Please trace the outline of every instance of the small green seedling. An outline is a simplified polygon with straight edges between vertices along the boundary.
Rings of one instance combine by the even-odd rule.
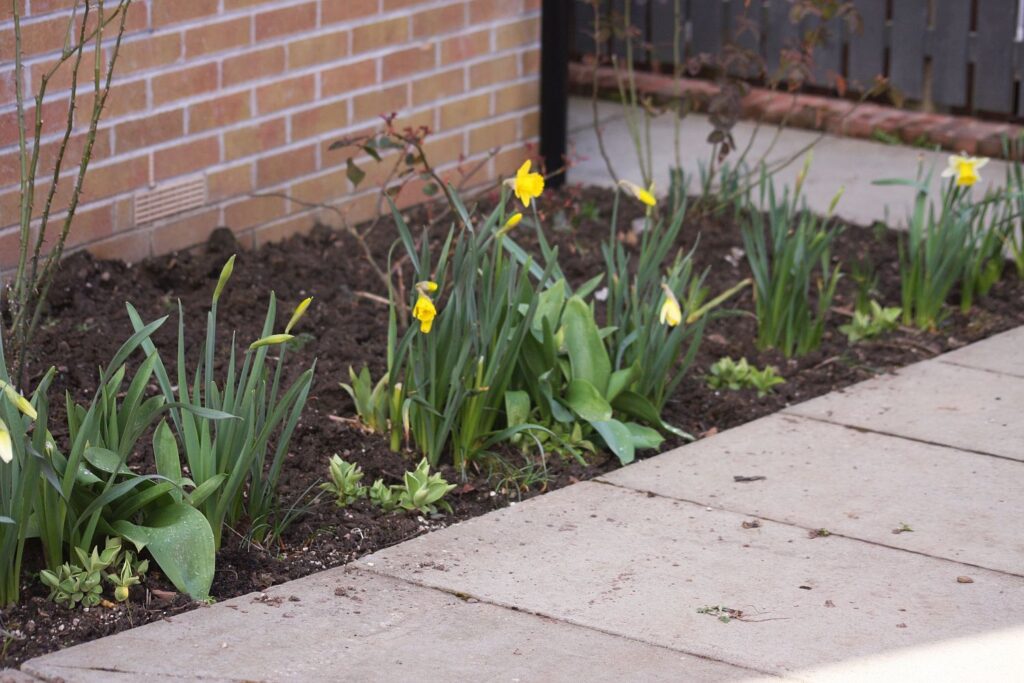
[[[140,585],[141,577],[148,571],[149,561],[145,560],[138,561],[130,551],[125,553],[120,573],[106,573],[106,578],[114,587],[114,597],[117,602],[124,602],[129,598],[131,586]]]
[[[751,366],[744,357],[737,362],[725,356],[711,366],[710,373],[707,378],[708,386],[713,389],[720,389],[725,388],[731,390],[756,389],[760,398],[773,391],[774,387],[785,383],[785,379],[778,375],[775,366],[768,366],[762,369]]]
[[[335,454],[330,460],[329,471],[331,481],[320,484],[320,489],[336,495],[336,504],[340,507],[345,507],[366,496],[368,490],[360,482],[363,477],[363,471],[359,466],[345,461]]]
[[[425,457],[414,471],[406,472],[404,476],[404,484],[395,487],[398,498],[398,506],[407,511],[416,511],[422,514],[436,514],[438,506],[451,513],[450,505],[441,499],[456,486],[449,483],[438,473],[430,474],[430,466]]]
[[[387,513],[396,510],[399,505],[399,496],[394,487],[386,486],[382,479],[376,479],[369,489],[369,499],[371,503]]]
[[[97,547],[93,548],[91,555],[76,546],[74,550],[79,560],[78,564],[65,563],[55,572],[43,569],[40,574],[41,581],[51,589],[49,599],[68,608],[73,608],[79,603],[86,607],[97,606],[102,599],[102,585],[103,571],[115,562],[121,551],[121,542],[119,538],[108,538],[102,554]]]
[[[851,322],[839,327],[840,332],[846,335],[850,343],[853,344],[865,339],[873,338],[897,329],[902,311],[901,307],[882,307],[876,300],[871,300],[868,311],[855,311]]]

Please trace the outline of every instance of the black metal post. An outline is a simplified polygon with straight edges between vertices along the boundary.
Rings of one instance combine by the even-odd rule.
[[[569,23],[570,0],[543,0],[541,23],[541,60],[540,149],[547,173],[558,173],[547,179],[547,186],[554,188],[562,186],[565,181],[564,167],[567,144],[567,134]]]

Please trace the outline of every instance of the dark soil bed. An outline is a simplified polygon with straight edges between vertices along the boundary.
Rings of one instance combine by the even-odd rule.
[[[365,433],[352,421],[353,405],[338,383],[346,380],[349,366],[369,365],[375,379],[384,370],[387,308],[363,293],[385,294],[351,237],[319,227],[310,234],[239,254],[234,275],[220,305],[221,341],[235,328],[246,343],[258,337],[270,289],[275,290],[281,302],[279,318],[286,320],[294,304],[309,295],[316,301],[298,329],[312,336],[300,352],[290,356],[292,370],[318,359],[317,377],[282,476],[281,495],[285,505],[296,501],[326,474],[327,459],[335,453],[365,469],[365,482],[380,477],[394,483],[416,462],[415,454],[392,454],[381,437]],[[847,319],[840,313],[833,315],[820,350],[792,361],[755,347],[756,321],[749,315],[724,316],[711,321],[692,372],[666,406],[665,420],[702,438],[783,408],[1024,323],[1024,285],[1010,272],[968,317],[954,312],[936,334],[902,330],[878,340],[851,346],[837,328]],[[59,369],[52,396],[56,405],[65,388],[81,401],[89,401],[99,368],[132,332],[123,303],[130,299],[147,321],[171,313],[172,319],[155,335],[158,346],[173,357],[176,303],[180,298],[185,310],[188,340],[198,347],[210,298],[222,264],[235,249],[230,240],[212,242],[205,250],[157,258],[132,266],[78,254],[66,260],[50,298],[49,320],[40,329],[31,373],[36,380],[51,364]],[[548,458],[546,476],[530,484],[477,472],[462,482],[452,470],[444,474],[459,485],[450,498],[454,513],[430,520],[411,515],[383,515],[364,501],[340,510],[325,496],[286,531],[281,542],[268,549],[246,544],[243,531],[226,535],[211,593],[220,600],[254,591],[336,565],[449,524],[606,472],[617,465],[607,456],[595,456],[586,465]],[[38,563],[27,557],[21,605],[0,612],[0,625],[8,634],[0,666],[14,666],[34,656],[180,613],[197,605],[174,593],[154,569],[125,605],[70,611],[46,601],[47,592],[34,575]],[[611,194],[604,190],[577,190],[546,194],[540,203],[546,226],[561,222],[571,227],[549,232],[569,278],[582,282],[604,270],[599,243],[607,235]],[[724,290],[748,275],[737,228],[729,220],[706,217],[691,220],[683,229],[680,247],[691,248],[699,234],[698,267],[710,269],[707,281],[714,293]],[[896,238],[891,233],[848,227],[834,252],[846,265],[869,256],[879,273],[878,296],[885,305],[899,304]],[[746,357],[758,366],[775,365],[787,380],[776,393],[760,399],[752,392],[712,391],[702,378],[710,364],[723,356]],[[374,231],[371,248],[382,262],[396,233],[388,220]],[[849,309],[857,288],[851,277],[841,282],[835,308]],[[618,233],[628,236],[640,209],[624,202]],[[730,304],[743,311],[752,311],[752,295],[748,289]],[[410,225],[423,223],[423,209],[410,215]],[[529,248],[529,230],[516,236]],[[509,451],[510,462],[522,457]]]

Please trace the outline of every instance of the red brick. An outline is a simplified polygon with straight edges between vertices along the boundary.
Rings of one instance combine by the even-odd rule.
[[[157,226],[152,233],[152,246],[153,252],[158,254],[181,250],[204,243],[215,228],[219,226],[220,211],[216,209],[204,209],[190,216],[175,219]]]
[[[353,53],[359,53],[400,44],[406,42],[409,36],[409,22],[406,17],[401,16],[353,28]]]
[[[496,31],[496,49],[500,51],[523,45],[539,43],[540,37],[540,18],[530,18],[506,25],[498,27]]]
[[[317,2],[310,2],[303,5],[294,5],[261,13],[255,16],[255,36],[257,43],[285,35],[313,29],[316,25],[317,9]]]
[[[218,86],[217,66],[214,62],[170,72],[152,78],[152,90],[154,104],[158,106],[164,103],[202,93],[216,90]]]
[[[149,162],[147,156],[138,156],[128,159],[118,160],[100,167],[90,166],[83,182],[83,196],[92,201],[105,197],[130,191],[148,183],[149,173]]]
[[[441,60],[443,65],[449,65],[455,62],[465,61],[486,54],[490,51],[491,31],[488,29],[445,39],[441,46]]]
[[[466,24],[465,15],[465,2],[452,2],[443,6],[423,11],[413,15],[413,38],[421,38],[455,32],[462,29]]]
[[[263,188],[278,185],[288,181],[311,173],[316,170],[316,145],[307,146],[279,153],[260,157],[257,162],[257,187]]]
[[[118,154],[151,146],[182,136],[184,132],[184,110],[176,109],[155,114],[148,114],[144,117],[120,123],[115,127],[115,137]]]
[[[115,67],[116,75],[120,76],[172,64],[181,59],[182,49],[181,37],[177,33],[153,35],[122,44]],[[91,77],[91,68],[85,70],[87,79]]]
[[[292,114],[292,137],[296,140],[316,136],[343,128],[348,125],[348,112],[349,104],[347,99],[323,104]]]
[[[331,199],[347,195],[349,190],[345,169],[341,168],[319,176],[298,181],[290,186],[288,192],[289,196],[301,202],[312,203],[324,203]],[[293,202],[293,209],[302,205]]]
[[[145,80],[141,79],[135,81],[113,84],[106,99],[102,115],[102,120],[108,121],[133,112],[144,111],[147,106],[147,92]],[[92,113],[94,97],[90,90],[79,97],[76,107],[78,120],[85,121]],[[66,109],[66,103],[59,104]]]
[[[518,138],[518,125],[514,118],[494,122],[470,130],[468,153],[471,155],[486,151],[515,142]]]
[[[517,16],[523,12],[523,5],[522,0],[475,0],[469,3],[470,23],[483,23],[506,17]]]
[[[113,234],[112,204],[106,204],[98,207],[86,208],[79,208],[75,213],[65,246],[69,249],[102,239]],[[64,219],[64,215],[51,221],[47,231],[47,237],[43,248],[50,248],[55,245]]]
[[[207,174],[207,186],[208,200],[212,202],[249,193],[253,190],[253,165],[249,162],[216,171],[212,171]]]
[[[188,59],[198,56],[249,45],[251,40],[251,19],[247,15],[226,21],[206,24],[186,31],[184,37],[185,55]]]
[[[436,65],[436,52],[435,47],[431,42],[410,48],[397,51],[384,56],[382,60],[382,82],[388,82],[416,72],[434,69]]]
[[[527,82],[501,88],[496,93],[495,114],[498,115],[539,105],[540,92],[539,87],[539,82],[535,81]]]
[[[154,180],[158,182],[165,179],[201,170],[220,161],[219,142],[215,136],[182,143],[173,147],[157,150],[153,154]]]
[[[231,57],[224,60],[222,70],[223,83],[225,87],[251,80],[277,75],[284,72],[285,64],[285,50],[282,45]]]
[[[224,223],[235,231],[239,231],[261,225],[286,215],[286,199],[276,196],[253,196],[224,207]]]
[[[251,95],[249,91],[243,91],[234,94],[214,97],[195,104],[189,107],[189,134],[227,126],[247,120],[251,115],[250,103]]]
[[[150,233],[141,231],[133,231],[128,233],[117,235],[88,245],[88,251],[96,257],[102,259],[118,259],[132,264],[143,260],[151,255]]]
[[[375,14],[378,10],[378,0],[328,0],[322,3],[321,14],[322,25],[341,22],[345,22]]]
[[[490,95],[486,93],[476,95],[443,105],[440,116],[440,130],[449,131],[467,124],[483,120],[490,115]]]
[[[521,53],[521,68],[520,75],[525,76],[536,75],[540,73],[540,49],[531,49]]]
[[[377,83],[376,77],[377,69],[375,59],[367,59],[362,61],[344,65],[322,72],[321,91],[322,96],[328,96],[347,93],[351,91],[360,90]]]
[[[408,101],[407,94],[408,88],[404,84],[363,94],[353,98],[354,121],[365,121],[378,116],[398,112],[407,106]]]
[[[152,17],[152,24],[156,28],[197,18],[215,16],[218,11],[219,0],[199,0],[177,1],[157,0],[151,5]]]
[[[285,144],[286,138],[286,120],[282,117],[246,127],[225,131],[224,136],[225,160],[230,161],[243,157],[255,155],[266,150],[270,150]]]
[[[315,76],[311,74],[283,80],[256,89],[256,99],[258,112],[262,115],[271,112],[312,102],[315,95]]]
[[[506,81],[516,80],[518,69],[517,59],[515,55],[507,55],[475,64],[470,67],[470,88],[478,89]]]
[[[414,107],[443,98],[462,93],[465,80],[464,71],[461,67],[425,77],[416,79],[412,83],[412,103]]]
[[[332,33],[314,37],[305,37],[295,40],[288,44],[288,62],[289,68],[294,69],[338,60],[348,55],[349,30],[341,30]]]

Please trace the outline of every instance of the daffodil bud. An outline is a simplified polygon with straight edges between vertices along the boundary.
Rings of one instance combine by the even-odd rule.
[[[13,460],[13,446],[11,436],[6,424],[3,420],[0,420],[0,462],[9,463]]]
[[[620,180],[618,185],[646,206],[651,207],[656,206],[656,199],[653,193],[654,187],[652,182],[650,189],[646,190],[640,186],[627,180]]]
[[[266,346],[279,345],[287,342],[294,338],[294,336],[290,334],[274,334],[260,339],[252,343],[249,348],[253,350]]]
[[[501,236],[506,234],[518,225],[521,221],[523,217],[522,212],[517,212],[512,214],[501,228],[497,231],[497,235]]]
[[[115,600],[119,602],[123,602],[127,600],[129,596],[129,587],[121,585],[115,588],[114,594]]]
[[[232,255],[225,264],[222,269],[213,297],[213,302],[216,303],[219,299],[225,287],[233,272],[236,255]]]
[[[293,313],[290,320],[285,329],[285,334],[290,333],[292,329],[299,321],[303,316],[313,300],[313,297],[308,297],[298,304]]]
[[[17,409],[32,420],[36,420],[38,416],[36,410],[29,400],[17,392],[12,385],[0,380],[0,387],[7,398]]]

